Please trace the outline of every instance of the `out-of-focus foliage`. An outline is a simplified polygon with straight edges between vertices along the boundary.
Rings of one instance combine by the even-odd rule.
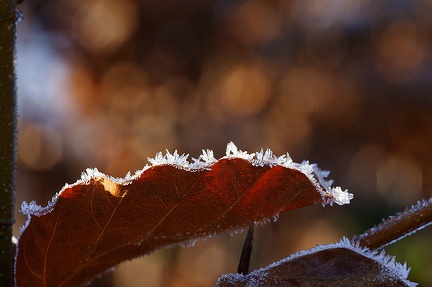
[[[282,216],[277,223],[258,228],[252,268],[258,268],[297,251],[361,232],[419,199],[432,196],[432,66],[430,56],[432,26],[430,1],[257,1],[206,1],[68,0],[48,1],[34,0],[21,3],[25,18],[20,24],[18,37],[19,147],[18,201],[36,199],[42,205],[67,182],[73,182],[86,167],[96,167],[103,172],[117,176],[142,168],[148,157],[166,148],[199,156],[201,148],[212,148],[220,157],[227,142],[233,140],[242,150],[257,150],[262,147],[271,147],[277,155],[289,151],[294,160],[309,159],[332,171],[331,177],[356,195],[350,206],[329,209],[313,207]],[[194,248],[165,250],[123,266],[103,280],[114,286],[212,286],[220,274],[235,271],[244,236],[222,237],[198,243]],[[389,253],[413,267],[409,280],[432,285],[432,264],[423,254],[432,238],[432,231],[427,229],[394,245]],[[287,226],[302,222],[295,234]],[[22,215],[16,214],[17,219],[22,222]]]

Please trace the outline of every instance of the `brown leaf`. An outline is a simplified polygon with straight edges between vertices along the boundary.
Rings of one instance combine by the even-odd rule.
[[[389,287],[416,286],[416,284],[406,280],[409,272],[406,266],[395,262],[393,257],[388,256],[381,253],[373,252],[365,248],[360,248],[353,245],[345,238],[338,243],[329,245],[319,246],[308,251],[304,251],[272,264],[265,268],[253,272],[247,275],[235,274],[229,274],[221,276],[215,286],[220,287],[272,287],[295,286],[322,287],[334,287],[339,286],[362,287],[368,286],[375,287]]]
[[[348,203],[352,196],[339,188],[331,189],[317,168],[311,165],[293,163],[287,156],[275,157],[269,151],[250,155],[237,150],[231,142],[227,148],[227,156],[219,160],[214,159],[211,151],[204,152],[192,165],[187,162],[187,156],[169,153],[164,157],[160,154],[150,160],[154,165],[148,166],[135,175],[122,180],[109,177],[95,170],[88,170],[81,180],[74,184],[65,186],[46,208],[41,208],[33,202],[21,208],[30,217],[19,239],[16,263],[16,286],[78,286],[90,280],[98,274],[126,260],[150,253],[157,249],[179,243],[185,243],[220,232],[238,230],[249,226],[251,222],[261,222],[276,216],[281,212],[313,204],[323,204],[336,202],[340,204]]]

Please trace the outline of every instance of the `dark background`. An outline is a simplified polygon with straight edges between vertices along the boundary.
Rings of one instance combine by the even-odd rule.
[[[432,1],[285,1],[222,1],[184,0],[180,1],[98,0],[26,0],[21,6],[25,19],[18,25],[19,161],[17,211],[22,200],[35,200],[43,206],[67,182],[73,184],[87,167],[96,167],[104,173],[118,177],[142,168],[155,153],[167,149],[197,157],[203,148],[214,149],[216,157],[224,156],[227,142],[232,141],[242,150],[253,152],[269,147],[278,155],[288,152],[295,161],[309,160],[330,171],[335,184],[349,189],[356,196],[350,205],[330,207],[313,206],[281,215],[279,221],[257,228],[252,268],[257,269],[297,251],[310,248],[319,243],[334,243],[344,236],[351,237],[380,222],[384,218],[432,195],[432,66],[431,57]],[[245,234],[225,235],[197,242],[196,247],[167,249],[125,264],[94,282],[92,286],[212,286],[221,274],[235,272]],[[432,230],[428,228],[387,248],[387,252],[412,268],[409,278],[423,286],[432,285]],[[17,212],[16,235],[25,218]]]

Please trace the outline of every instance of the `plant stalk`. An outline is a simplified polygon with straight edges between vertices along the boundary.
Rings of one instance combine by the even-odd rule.
[[[14,245],[12,241],[13,231],[12,227],[14,222],[15,184],[16,156],[16,109],[15,60],[16,20],[16,0],[0,0],[0,286],[9,287],[14,286]]]
[[[368,230],[362,234],[354,237],[352,241],[358,243],[360,246],[367,247],[372,250],[380,249],[432,224],[432,197],[428,200],[424,200],[420,201],[415,205],[401,213],[392,216],[378,225]]]
[[[243,246],[237,273],[239,274],[246,275],[249,273],[249,269],[251,258],[252,253],[253,245],[254,222],[252,222],[250,226]]]

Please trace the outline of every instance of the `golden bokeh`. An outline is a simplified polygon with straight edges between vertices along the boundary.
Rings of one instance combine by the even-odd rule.
[[[117,177],[142,168],[158,151],[175,150],[197,158],[203,149],[213,149],[217,158],[224,156],[227,142],[232,141],[242,150],[253,152],[270,147],[278,156],[289,152],[294,161],[311,160],[330,173],[336,184],[349,189],[355,196],[350,206],[326,208],[316,206],[282,214],[278,222],[257,228],[257,238],[252,265],[255,270],[304,248],[359,233],[421,199],[432,197],[432,97],[431,62],[428,55],[432,42],[432,5],[427,0],[410,3],[365,1],[314,1],[260,0],[238,1],[113,1],[58,0],[54,1],[25,1],[21,4],[25,19],[18,26],[18,77],[22,79],[18,88],[19,105],[17,222],[15,234],[26,218],[18,212],[19,202],[35,200],[43,206],[66,182],[73,183],[88,166]],[[196,247],[161,250],[152,255],[123,265],[94,282],[91,286],[131,287],[140,286],[213,286],[217,277],[223,273],[235,272],[244,234],[224,235],[197,243]],[[427,228],[391,249],[397,260],[413,267],[410,278],[424,286],[432,285],[432,263],[421,255],[431,237],[431,231]]]

